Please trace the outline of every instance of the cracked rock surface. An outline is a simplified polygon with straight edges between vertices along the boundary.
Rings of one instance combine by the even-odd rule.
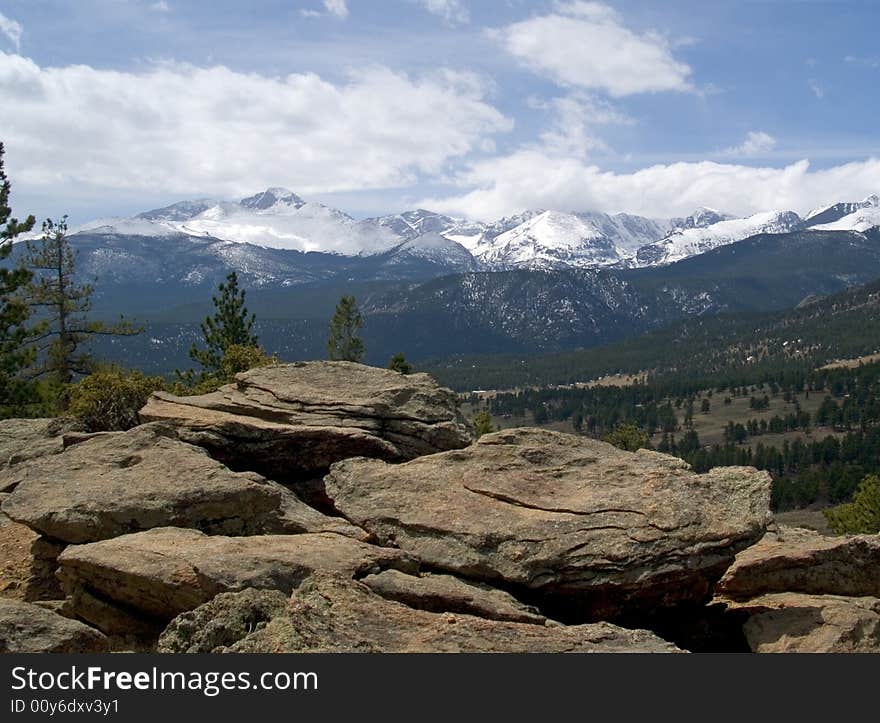
[[[315,571],[332,571],[349,577],[362,576],[393,568],[415,573],[418,563],[401,551],[374,546],[334,533],[240,537],[209,536],[195,530],[158,528],[85,545],[69,546],[59,557],[59,576],[74,614],[108,632],[119,632],[102,626],[122,621],[122,628],[130,624],[125,615],[166,622],[180,613],[195,608],[220,593],[250,588],[278,590],[288,594]]]
[[[737,551],[761,539],[769,522],[770,475],[750,468],[720,468],[699,476],[680,460],[652,452],[626,453],[602,442],[540,429],[515,429],[487,435],[467,449],[433,455],[395,466],[369,459],[351,459],[336,464],[325,479],[326,490],[340,513],[375,535],[380,542],[411,552],[432,568],[483,581],[497,581],[546,594],[562,594],[579,603],[593,618],[690,602],[705,602]]]
[[[427,612],[379,597],[363,583],[331,575],[318,574],[306,581],[287,601],[276,593],[245,592],[219,596],[206,605],[175,619],[162,634],[159,643],[159,652],[246,652],[250,653],[375,652],[398,653],[430,651],[440,653],[469,652],[542,652],[546,653],[681,652],[673,645],[644,630],[629,630],[607,623],[549,627],[533,624],[492,620],[461,614]]]
[[[4,514],[52,539],[74,544],[97,541],[150,528],[172,526],[199,529],[213,534],[238,535],[332,531],[359,537],[364,533],[341,519],[328,517],[307,506],[289,490],[254,473],[236,473],[209,457],[204,450],[178,440],[173,429],[153,423],[122,432],[98,434],[67,448],[63,453],[45,456],[7,470],[6,476],[15,483],[13,492],[2,501]]]
[[[142,421],[166,421],[177,428],[182,439],[206,447],[212,455],[237,469],[252,469],[278,480],[321,475],[336,461],[361,455],[395,462],[469,445],[472,440],[472,425],[459,413],[457,396],[425,374],[406,375],[349,362],[300,362],[266,367],[239,374],[235,382],[207,395],[180,398],[166,393],[155,393],[140,413]]]

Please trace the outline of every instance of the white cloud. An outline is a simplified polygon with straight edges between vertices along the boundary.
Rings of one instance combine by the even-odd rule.
[[[463,191],[457,196],[420,200],[419,205],[439,211],[488,220],[534,208],[549,208],[578,211],[588,210],[625,211],[656,217],[685,215],[704,205],[743,215],[771,209],[794,210],[801,213],[830,202],[863,198],[880,190],[880,157],[821,170],[811,170],[809,162],[804,160],[780,168],[704,162],[657,165],[630,173],[606,171],[573,158],[563,159],[526,147],[506,156],[473,163],[457,180]]]
[[[21,37],[23,33],[23,29],[20,23],[7,17],[0,12],[0,32],[8,38],[13,44],[17,51],[20,47]]]
[[[417,0],[427,11],[442,18],[449,24],[467,24],[470,20],[470,14],[468,8],[459,0]]]
[[[531,107],[546,110],[554,115],[550,127],[539,135],[539,146],[534,146],[551,156],[573,156],[582,158],[587,156],[590,151],[599,150],[607,150],[607,146],[595,132],[595,127],[603,125],[631,125],[633,120],[616,109],[611,103],[582,92],[576,92],[567,96],[555,98],[548,102],[532,99],[528,102]]]
[[[326,8],[327,12],[339,18],[344,19],[348,17],[349,13],[346,0],[324,0],[324,4]]]
[[[824,98],[825,92],[823,86],[820,85],[818,81],[814,79],[810,79],[808,82],[808,86],[815,96],[820,100]]]
[[[610,7],[601,3],[579,1],[556,4],[556,12],[522,21],[488,32],[510,53],[534,71],[551,78],[562,85],[605,91],[616,97],[647,92],[693,90],[690,82],[691,68],[673,57],[670,42],[655,32],[637,34],[623,25],[621,17]]]
[[[34,191],[55,190],[62,198],[72,186],[186,194],[238,195],[271,185],[285,185],[307,194],[356,189],[389,188],[416,182],[422,174],[436,175],[448,172],[451,160],[488,147],[495,133],[511,130],[512,122],[486,102],[484,84],[473,74],[442,70],[417,79],[379,66],[359,69],[343,83],[333,84],[314,74],[292,74],[282,78],[240,73],[221,66],[204,68],[172,63],[157,64],[141,74],[101,70],[82,65],[45,69],[25,57],[0,53],[0,96],[17,98],[14,104],[0,104],[0,126],[17,183]]]
[[[777,144],[777,140],[768,133],[761,131],[750,131],[747,135],[743,143],[737,146],[725,149],[722,153],[723,155],[749,157],[758,156],[768,153],[774,150]]]
[[[158,12],[170,12],[170,6],[166,0],[158,0],[157,2],[153,2],[150,6],[151,9]]]

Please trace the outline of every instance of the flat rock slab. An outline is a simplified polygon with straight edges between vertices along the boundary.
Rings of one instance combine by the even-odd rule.
[[[72,620],[38,606],[19,601],[0,598],[0,653],[102,653],[108,651],[108,642],[105,636],[98,631],[76,620]]]
[[[10,491],[16,485],[16,478],[8,474],[9,470],[22,463],[48,455],[59,454],[64,450],[63,436],[67,433],[83,430],[82,425],[74,419],[54,418],[42,419],[9,419],[0,421],[0,492]]]
[[[373,546],[345,536],[331,533],[245,537],[209,536],[194,530],[171,528],[159,528],[90,544],[68,547],[59,557],[59,574],[64,590],[71,598],[71,609],[80,617],[109,632],[124,632],[124,613],[166,622],[177,615],[205,603],[219,593],[252,588],[279,590],[288,594],[316,571],[333,571],[350,577],[361,576],[391,568],[412,572],[417,570],[417,562],[401,551]],[[102,604],[117,608],[113,615],[101,610]]]
[[[760,653],[800,652],[805,653],[880,653],[880,599],[873,597],[850,597],[827,595],[808,595],[797,593],[779,593],[758,596],[746,602],[729,604],[732,609],[748,613],[749,617],[742,627],[752,651]]]
[[[341,519],[328,517],[307,506],[289,490],[254,473],[234,473],[211,457],[202,449],[179,440],[171,427],[153,424],[122,432],[93,435],[62,452],[19,464],[7,471],[7,478],[14,483],[14,491],[2,502],[3,513],[52,539],[75,544],[101,540],[156,527],[174,526],[198,529],[215,534],[238,535],[332,531],[363,537],[363,533]]]
[[[287,480],[324,474],[332,463],[353,456],[373,457],[390,461],[400,461],[468,445],[472,439],[472,427],[459,412],[457,396],[425,374],[402,375],[396,372],[348,362],[303,362],[265,367],[237,375],[235,382],[213,393],[194,397],[179,397],[161,392],[153,395],[139,414],[143,421],[166,421],[178,428],[181,438],[209,449],[212,455],[235,468],[255,470],[273,478]]]
[[[807,529],[781,527],[770,532],[757,544],[740,552],[717,586],[716,594],[721,598],[743,600],[770,593],[795,592],[817,595],[862,596],[880,597],[880,535],[868,535],[830,537]]]
[[[343,652],[431,653],[474,652],[680,652],[677,648],[647,631],[624,629],[608,623],[553,627],[482,619],[468,615],[427,612],[379,597],[363,583],[333,576],[317,575],[308,580],[285,602],[278,594],[253,591],[219,596],[206,605],[176,618],[159,638],[160,652],[251,652],[270,653]]]
[[[373,533],[382,544],[399,546],[436,569],[483,581],[499,581],[578,601],[581,611],[596,619],[685,602],[704,602],[736,553],[762,537],[769,521],[770,475],[750,468],[720,468],[699,476],[679,459],[651,452],[627,453],[602,442],[546,430],[516,429],[487,435],[467,449],[439,454],[396,465],[363,458],[337,463],[325,479],[326,492],[342,515]]]
[[[449,575],[429,574],[421,576],[408,575],[397,570],[386,570],[378,574],[368,576],[361,581],[374,592],[385,599],[397,601],[414,608],[434,612],[463,613],[494,620],[517,622],[543,625],[547,623],[547,618],[534,608],[521,603],[508,593],[482,584],[471,583]]]

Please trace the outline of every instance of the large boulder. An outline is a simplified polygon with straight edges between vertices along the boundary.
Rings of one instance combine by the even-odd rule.
[[[865,535],[837,537],[825,536],[811,530],[781,526],[770,532],[757,544],[740,552],[717,586],[716,594],[721,598],[743,600],[770,593],[794,592],[818,595],[824,594],[859,597],[866,596],[880,597],[880,535]]]
[[[521,603],[510,594],[483,584],[468,582],[452,576],[437,574],[427,574],[420,576],[409,575],[397,570],[390,569],[366,577],[361,581],[375,593],[386,599],[403,603],[413,608],[435,612],[463,613],[494,620],[539,624],[548,623],[547,618],[534,608]]]
[[[69,432],[82,431],[82,424],[73,419],[40,418],[42,419],[9,419],[0,421],[0,492],[10,491],[16,484],[15,477],[8,474],[9,470],[22,463],[48,455],[59,454],[64,450],[64,435]]]
[[[14,482],[14,491],[2,502],[3,513],[52,539],[75,544],[96,541],[150,528],[170,526],[193,528],[215,534],[240,535],[334,531],[357,536],[364,534],[342,519],[328,517],[309,507],[283,486],[252,473],[235,473],[207,455],[204,450],[179,440],[171,427],[156,424],[141,426],[129,431],[97,434],[68,448],[65,452],[32,460],[8,470],[7,477]]]
[[[425,374],[403,375],[397,372],[352,363],[322,361],[269,366],[237,375],[235,382],[211,394],[183,398],[160,392],[153,395],[140,413],[142,421],[166,421],[178,428],[182,439],[206,447],[213,456],[235,468],[256,470],[274,479],[286,480],[306,479],[324,474],[332,463],[353,456],[373,457],[395,462],[469,445],[473,431],[458,409],[458,397]]]
[[[140,629],[162,624],[179,614],[203,604],[219,593],[252,588],[280,590],[288,594],[316,571],[332,571],[352,577],[377,573],[389,567],[415,573],[418,563],[403,552],[367,544],[342,535],[330,533],[244,537],[209,536],[194,530],[171,528],[159,528],[84,545],[70,546],[58,558],[61,583],[70,600],[72,613],[109,633],[130,632],[136,618]]]
[[[0,598],[0,653],[102,653],[108,651],[108,642],[105,636],[99,632],[78,621],[69,619],[56,613],[28,603]]]
[[[852,597],[829,595],[812,595],[797,593],[777,593],[759,596],[743,602],[729,601],[730,610],[747,616],[742,629],[752,651],[759,653],[880,653],[880,599],[873,597]]]
[[[63,545],[47,540],[26,526],[15,522],[0,511],[0,596],[25,601],[50,600],[63,597],[55,575],[57,567],[57,557],[63,549]]]
[[[742,620],[742,630],[752,650],[756,652],[880,652],[880,535],[829,537],[810,530],[780,526],[770,532],[757,544],[740,552],[716,588],[716,602],[725,604],[730,613]]]
[[[325,479],[326,491],[342,514],[375,535],[381,544],[395,545],[414,554],[432,568],[484,581],[502,581],[579,607],[579,613],[591,619],[607,618],[689,602],[703,603],[738,551],[762,538],[769,520],[770,477],[749,467],[718,468],[706,474],[696,474],[681,460],[652,452],[627,453],[602,442],[546,430],[516,429],[487,435],[467,449],[428,456],[398,466],[376,460],[354,459],[337,463]]]
[[[398,653],[421,652],[603,652],[680,652],[677,648],[647,631],[626,629],[607,623],[549,627],[534,624],[488,620],[468,615],[423,611],[379,597],[361,582],[328,575],[317,575],[307,581],[286,601],[277,593],[246,592],[219,596],[206,605],[175,619],[159,638],[159,652],[234,652],[285,653],[325,652],[377,652]]]

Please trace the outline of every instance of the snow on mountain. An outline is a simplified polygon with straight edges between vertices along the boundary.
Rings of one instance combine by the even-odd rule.
[[[843,202],[813,210],[804,218],[805,226],[810,227],[822,226],[834,223],[862,209],[874,208],[880,206],[880,196],[875,194],[869,196],[860,202]]]
[[[773,211],[761,213],[745,218],[732,218],[713,211],[707,214],[708,209],[700,209],[662,239],[641,247],[636,254],[636,266],[647,266],[669,264],[758,234],[790,232],[802,224],[800,217],[792,211]]]
[[[480,260],[493,267],[508,268],[546,268],[604,266],[619,262],[624,256],[614,241],[605,235],[589,217],[552,211],[544,211],[494,238],[488,248],[477,255]]]
[[[863,232],[871,228],[880,226],[880,197],[873,195],[858,204],[837,204],[834,208],[841,206],[851,207],[851,212],[831,222],[809,224],[811,229],[829,231],[854,231]],[[821,220],[820,216],[828,217],[827,210],[815,216],[813,220]]]

